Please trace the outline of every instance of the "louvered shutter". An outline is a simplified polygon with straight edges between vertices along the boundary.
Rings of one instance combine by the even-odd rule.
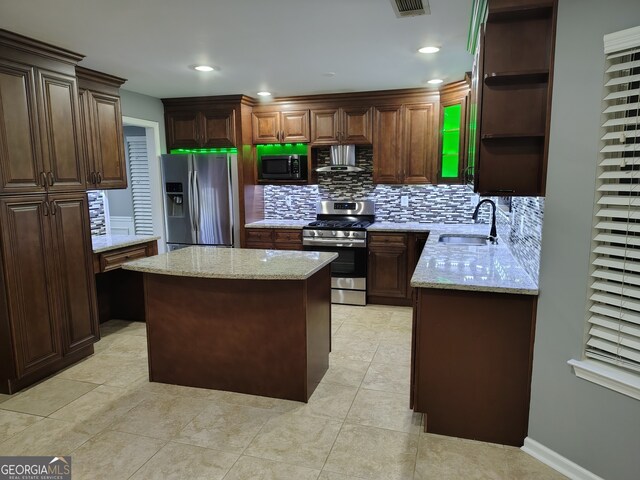
[[[147,137],[142,136],[138,137],[127,137],[126,141],[129,160],[135,231],[136,235],[153,235],[153,229],[150,180],[146,138]]]
[[[588,336],[585,356],[632,370],[640,372],[640,114],[640,27],[626,31],[623,42],[616,34],[605,36],[605,52],[607,56],[607,67],[604,80],[605,88],[603,119],[603,132],[597,181],[597,191],[590,291],[590,304],[588,310]]]

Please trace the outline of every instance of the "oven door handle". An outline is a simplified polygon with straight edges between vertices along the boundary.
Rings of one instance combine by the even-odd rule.
[[[359,248],[366,248],[366,240],[348,240],[344,242],[337,242],[332,239],[311,239],[303,238],[303,246],[325,246]]]

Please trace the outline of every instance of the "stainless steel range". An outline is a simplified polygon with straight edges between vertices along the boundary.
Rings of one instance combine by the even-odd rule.
[[[313,251],[328,251],[338,253],[338,258],[331,264],[332,286],[332,303],[358,305],[366,305],[367,253],[367,235],[366,228],[375,221],[375,204],[371,201],[321,201],[317,207],[317,220],[303,227],[303,249]]]

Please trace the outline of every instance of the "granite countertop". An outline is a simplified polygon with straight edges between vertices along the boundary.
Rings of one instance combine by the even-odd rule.
[[[246,224],[245,223],[245,228],[255,228],[296,229],[300,229],[316,219],[302,220],[283,220],[273,219],[263,220]]]
[[[277,280],[305,280],[338,257],[337,253],[295,251],[204,247],[194,246],[122,264],[123,269],[155,274],[192,277],[227,279]]]
[[[401,223],[391,222],[375,222],[367,228],[367,232],[382,232],[386,231],[403,232],[413,233],[414,232],[428,232],[433,229],[434,224],[430,223],[408,222]]]
[[[128,235],[102,235],[98,236],[92,236],[92,248],[94,253],[99,253],[124,247],[145,243],[159,239],[159,236]]]
[[[481,234],[488,235],[490,227],[486,224],[460,224],[456,225],[440,224],[427,224],[429,228],[430,233],[411,280],[411,286],[419,288],[432,288],[538,295],[538,287],[511,253],[506,244],[500,240],[497,245],[467,246],[438,243],[438,237],[444,233]]]

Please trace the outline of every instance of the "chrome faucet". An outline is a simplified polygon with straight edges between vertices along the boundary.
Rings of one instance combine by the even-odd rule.
[[[478,216],[479,208],[485,203],[489,203],[492,207],[492,221],[491,228],[489,236],[489,240],[490,240],[492,244],[497,244],[496,214],[496,205],[492,200],[488,199],[484,199],[479,202],[475,208],[472,218],[476,224],[478,221]]]

